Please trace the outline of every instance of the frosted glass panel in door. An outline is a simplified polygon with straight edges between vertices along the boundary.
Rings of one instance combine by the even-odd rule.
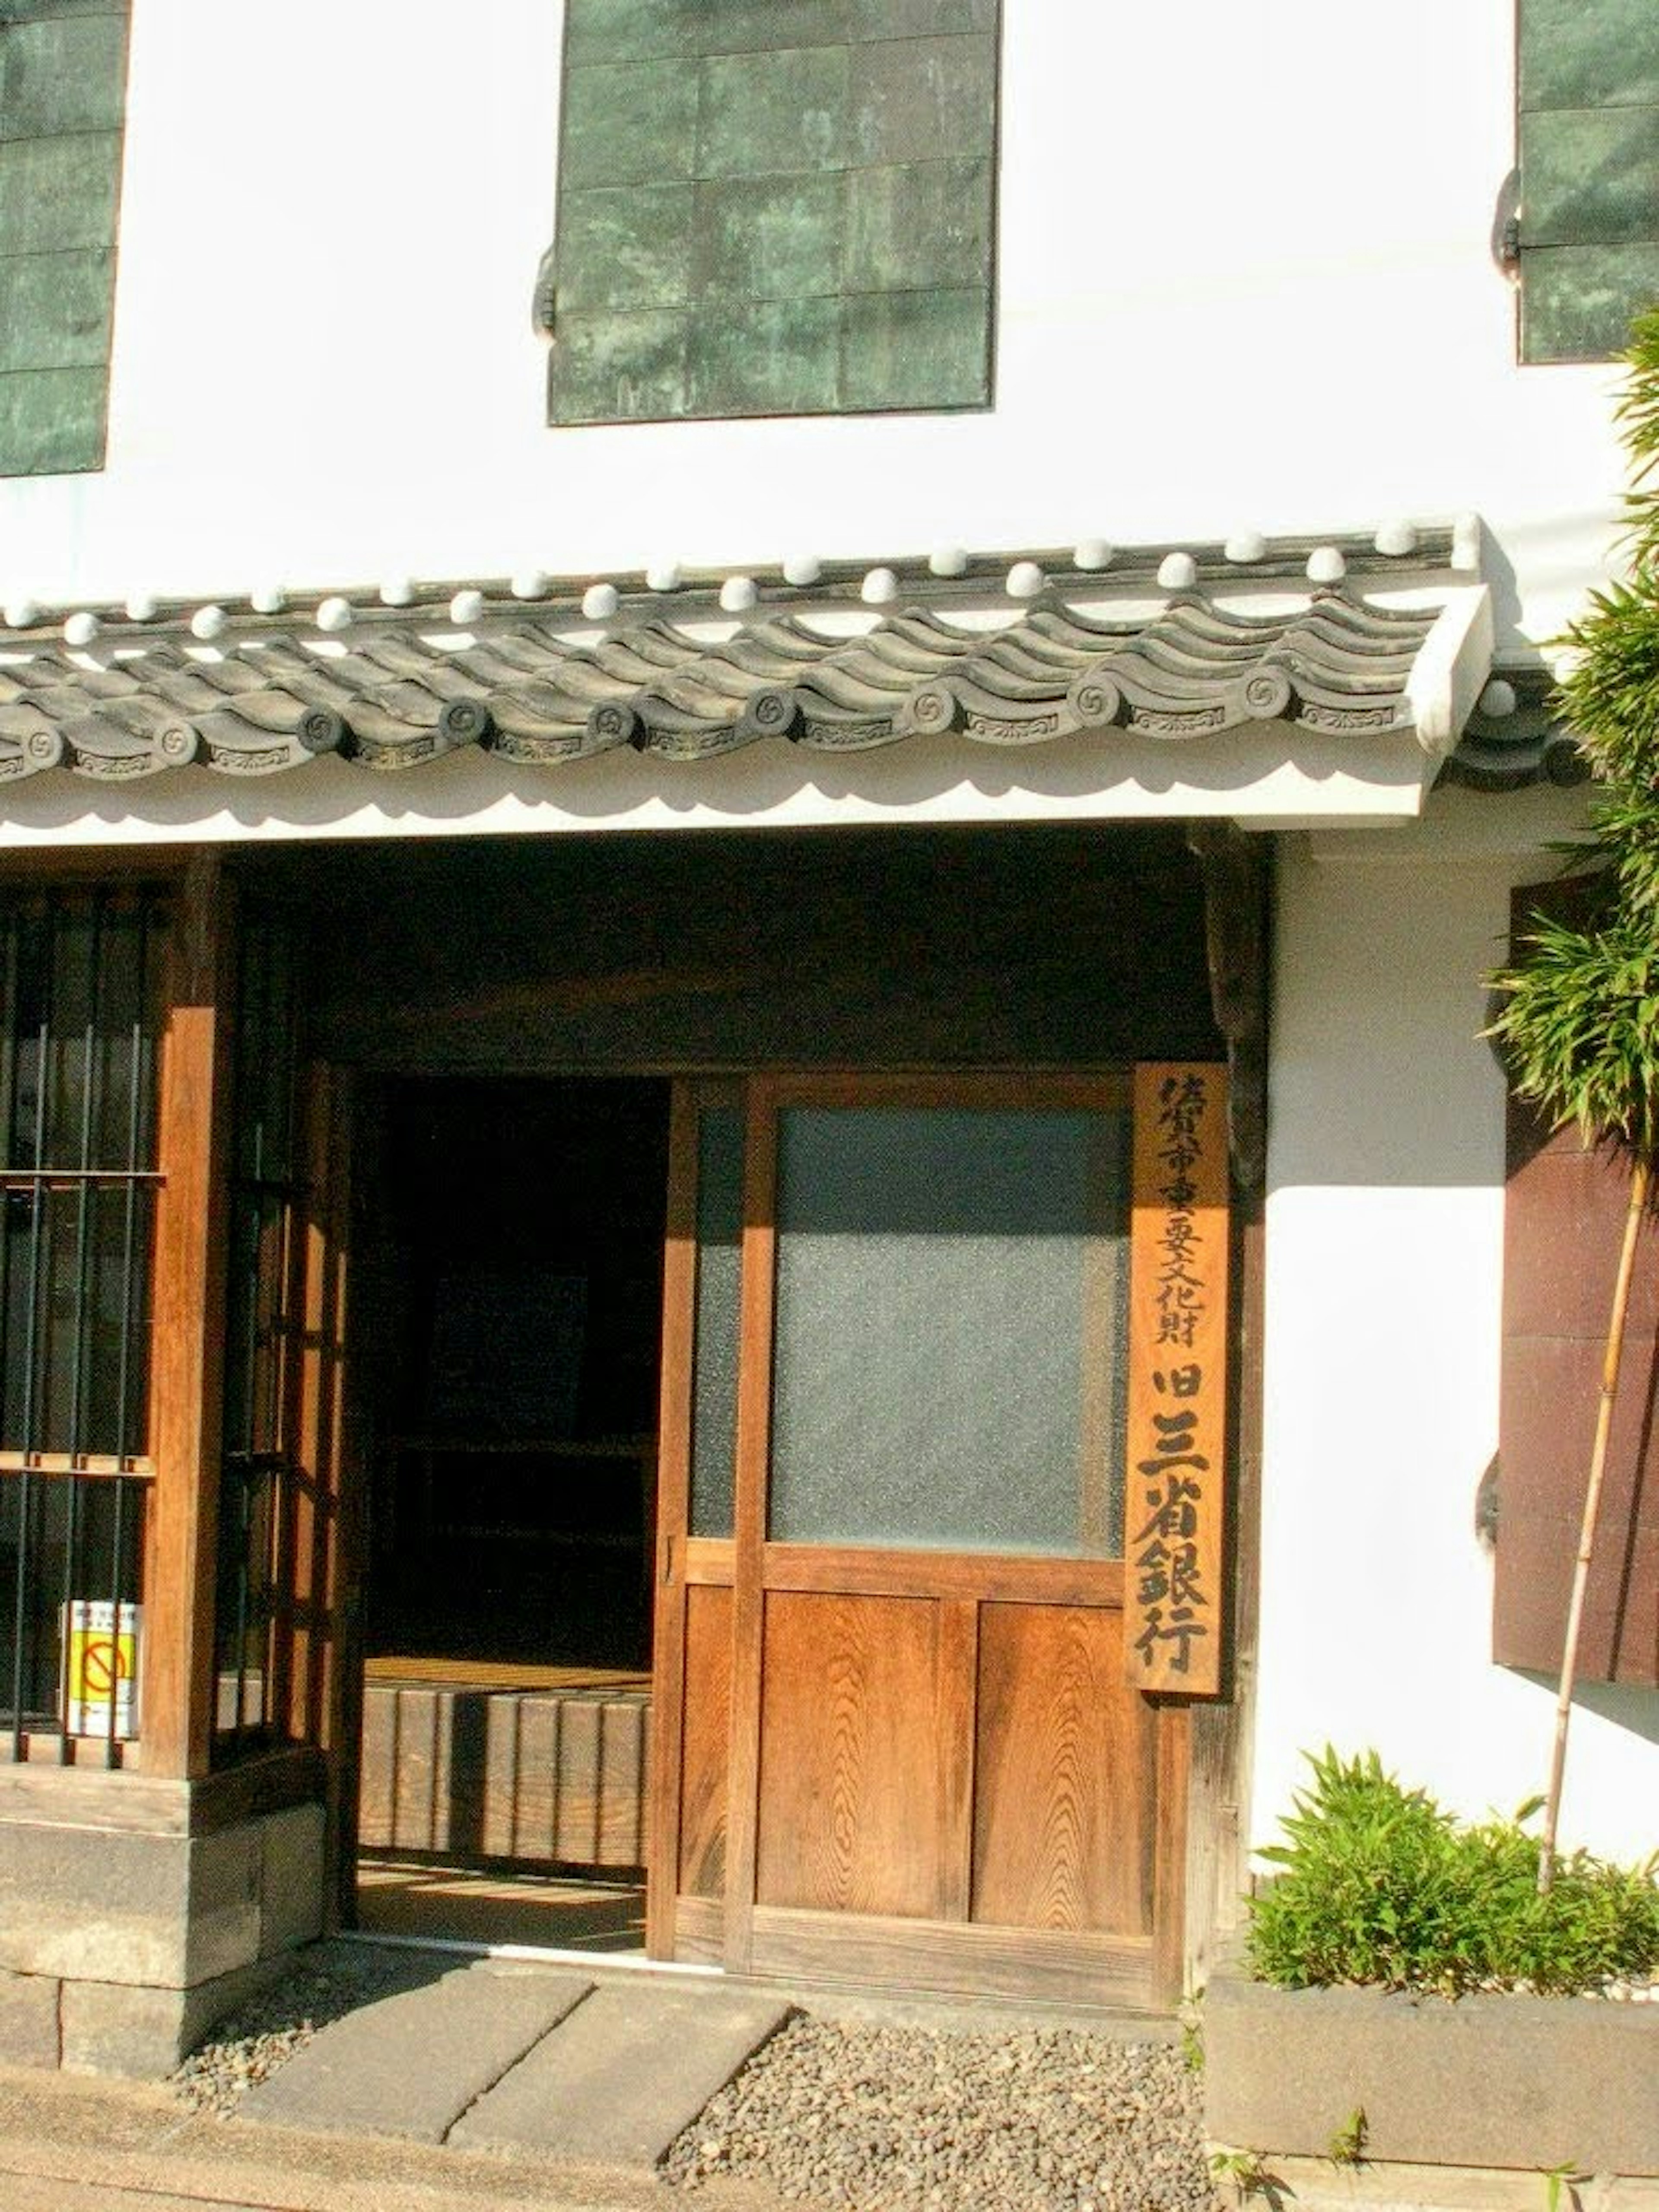
[[[1107,1112],[861,1108],[787,1109],[780,1115],[770,1534],[776,1541],[1116,1556],[1121,1549],[1126,1127]]]
[[[705,1109],[699,1128],[690,1534],[701,1537],[726,1537],[732,1532],[742,1222],[744,1123],[739,1109]]]

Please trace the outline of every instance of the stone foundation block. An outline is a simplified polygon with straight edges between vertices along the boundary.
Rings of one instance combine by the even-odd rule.
[[[294,1950],[320,1933],[325,1913],[325,1822],[322,1806],[309,1799],[260,1802],[271,1775],[247,1770],[194,1784],[124,1773],[21,1769],[0,1775],[0,2061],[145,2076],[164,2075],[225,2012],[279,1975]]]
[[[1567,2164],[1587,2173],[1659,2177],[1659,2004],[1483,1994],[1453,2001],[1356,1988],[1285,1990],[1226,1974],[1211,1979],[1204,2002],[1206,2129],[1213,2140],[1277,2156],[1325,2157],[1360,2112],[1366,2159],[1415,2165],[1548,2171]]]
[[[267,1959],[317,1938],[322,1934],[325,1871],[325,1817],[321,1805],[304,1803],[265,1818],[261,1826],[260,1925],[259,1956]]]
[[[0,1974],[0,2063],[16,2066],[56,2068],[59,2063],[59,1982],[56,1978],[12,1973]]]
[[[254,1963],[187,1989],[145,1987],[82,1981],[64,1982],[61,1996],[61,2060],[64,2070],[155,2078],[167,2075],[216,2022],[277,1979],[287,1968],[286,1956]]]
[[[205,1836],[106,1832],[18,1822],[0,1823],[0,1970],[79,1980],[185,1987],[246,1963],[260,1953],[261,1847],[258,1829],[249,1825]]]

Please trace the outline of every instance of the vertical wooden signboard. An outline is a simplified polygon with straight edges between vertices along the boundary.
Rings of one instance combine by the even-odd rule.
[[[1125,1646],[1128,1680],[1145,1691],[1215,1695],[1221,1685],[1228,1268],[1228,1165],[1225,1070],[1206,1063],[1144,1063],[1135,1068],[1125,1544]]]

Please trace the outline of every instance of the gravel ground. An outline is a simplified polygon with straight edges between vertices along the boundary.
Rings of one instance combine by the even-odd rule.
[[[762,2176],[782,2195],[870,2212],[910,2207],[948,2212],[1208,2212],[1215,2201],[1203,2148],[1199,2082],[1177,2050],[1066,2029],[989,2033],[848,2026],[801,2016],[784,2027],[670,2150],[666,2177],[688,2188],[717,2173]]]
[[[1214,2202],[1203,2149],[1199,2081],[1175,2048],[1060,2028],[969,2033],[796,2017],[759,2052],[672,2148],[664,2167],[665,2180],[690,2191],[717,2174],[758,2178],[783,2196],[874,2212],[1207,2212]],[[429,1961],[396,1949],[338,1942],[317,1945],[288,1976],[224,2021],[172,2076],[174,2093],[188,2109],[230,2115],[246,2088],[266,2078],[331,2021],[429,1972]]]

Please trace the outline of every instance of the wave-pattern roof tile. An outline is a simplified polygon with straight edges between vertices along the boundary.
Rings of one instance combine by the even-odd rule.
[[[469,745],[522,764],[572,763],[626,744],[669,763],[695,761],[766,742],[833,752],[884,746],[926,737],[1011,748],[1080,734],[1109,744],[1121,732],[1172,744],[1224,741],[1228,732],[1272,720],[1328,738],[1414,732],[1408,679],[1449,589],[1472,580],[1455,572],[1452,532],[1424,532],[1407,556],[1379,554],[1371,541],[1337,540],[1347,572],[1335,586],[1308,584],[1308,541],[1281,542],[1242,566],[1216,546],[1194,556],[1189,589],[1159,586],[1160,550],[1115,558],[1112,574],[1073,573],[1013,605],[991,581],[1009,573],[1012,556],[978,556],[963,576],[936,577],[923,562],[898,563],[900,599],[878,611],[860,604],[859,571],[844,563],[809,590],[761,580],[753,611],[738,621],[723,612],[714,579],[670,594],[629,585],[608,622],[585,621],[580,588],[550,586],[547,604],[519,604],[502,589],[477,594],[483,611],[464,628],[451,618],[449,585],[405,605],[361,605],[343,635],[322,621],[229,611],[226,635],[199,642],[181,605],[143,621],[103,611],[92,646],[75,650],[44,624],[0,636],[0,781],[59,769],[112,781],[191,765],[240,777],[274,775],[328,754],[370,770],[403,770]],[[1486,788],[1565,770],[1532,703],[1509,734],[1489,715],[1446,772]],[[1052,571],[1054,556],[1022,556]]]

